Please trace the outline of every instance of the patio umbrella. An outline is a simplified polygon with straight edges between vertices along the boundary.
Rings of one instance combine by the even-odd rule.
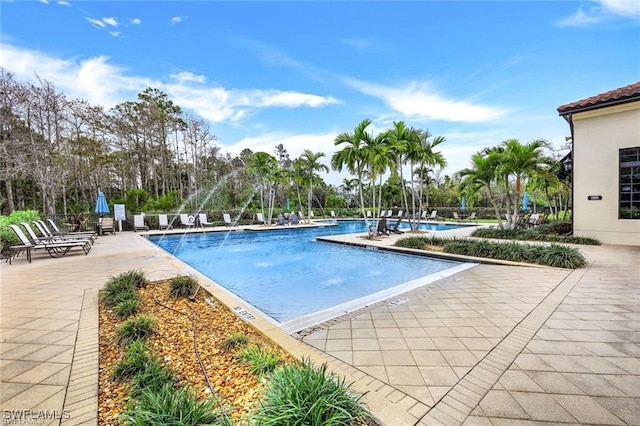
[[[523,211],[527,211],[528,209],[529,200],[529,196],[527,192],[525,192],[523,197],[522,204],[522,209]]]
[[[290,201],[287,197],[286,202],[286,211],[290,211]]]
[[[98,196],[96,201],[95,212],[97,214],[98,214],[102,215],[106,213],[110,213],[106,198],[103,192],[99,190]]]
[[[466,200],[464,196],[463,196],[461,200],[461,205],[460,207],[461,211],[465,211],[466,209]]]

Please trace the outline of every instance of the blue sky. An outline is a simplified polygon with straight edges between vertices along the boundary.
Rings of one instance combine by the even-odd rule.
[[[640,0],[554,1],[450,1],[378,2],[368,1],[282,2],[260,1],[0,1],[0,65],[21,81],[36,82],[36,75],[55,84],[58,91],[107,108],[133,99],[148,86],[160,89],[187,112],[207,120],[223,152],[238,153],[244,148],[273,153],[275,145],[282,143],[293,158],[306,149],[325,152],[327,165],[335,148],[333,142],[338,133],[352,130],[364,117],[373,120],[373,132],[383,131],[399,120],[447,139],[441,149],[450,165],[443,172],[449,174],[468,166],[471,155],[484,147],[497,145],[505,139],[517,138],[524,142],[542,137],[560,149],[570,131],[566,122],[557,115],[557,106],[640,81]],[[339,184],[344,176],[333,172],[323,177],[328,183]]]

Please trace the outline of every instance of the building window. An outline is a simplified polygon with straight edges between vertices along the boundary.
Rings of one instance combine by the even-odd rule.
[[[619,150],[619,219],[640,219],[640,147],[627,148]]]

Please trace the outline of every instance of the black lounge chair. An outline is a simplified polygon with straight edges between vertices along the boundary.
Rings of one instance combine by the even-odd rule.
[[[394,226],[391,228],[386,228],[391,232],[392,232],[396,234],[403,234],[404,232],[398,229],[401,222],[401,219],[398,219]]]

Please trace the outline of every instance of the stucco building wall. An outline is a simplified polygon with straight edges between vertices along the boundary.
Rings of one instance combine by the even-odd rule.
[[[573,119],[574,128],[573,137],[573,176],[574,194],[573,207],[574,221],[573,225],[574,235],[593,237],[606,244],[640,245],[640,220],[618,219],[619,193],[619,149],[640,146],[640,101],[623,104],[574,114]],[[602,200],[589,200],[589,196],[602,196]]]

